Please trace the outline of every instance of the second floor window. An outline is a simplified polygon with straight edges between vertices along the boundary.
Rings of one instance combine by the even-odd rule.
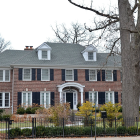
[[[0,70],[0,82],[9,82],[10,80],[10,70]]]
[[[65,70],[65,73],[66,81],[73,81],[74,80],[73,77],[74,77],[73,70]]]
[[[28,81],[32,80],[31,79],[31,69],[23,69],[23,80]]]
[[[89,70],[89,81],[97,81],[97,71],[95,70]]]
[[[42,69],[41,76],[41,80],[44,81],[49,81],[50,79],[50,74],[49,69]]]
[[[113,81],[113,74],[112,70],[106,70],[105,73],[105,77],[106,81]]]

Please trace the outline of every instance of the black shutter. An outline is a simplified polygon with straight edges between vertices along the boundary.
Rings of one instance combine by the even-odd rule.
[[[85,92],[85,102],[88,101],[89,101],[89,92]]]
[[[97,81],[101,81],[100,74],[100,70],[97,70]]]
[[[89,70],[86,69],[85,72],[85,77],[86,81],[89,81]]]
[[[22,68],[19,68],[19,80],[22,80]]]
[[[117,81],[117,70],[113,70],[113,81]]]
[[[36,69],[32,69],[32,80],[33,80],[37,79],[35,77],[36,73]]]
[[[40,105],[40,92],[32,92],[32,104],[36,104],[35,105],[37,104]]]
[[[62,69],[62,81],[65,81],[65,69]]]
[[[21,100],[22,96],[21,97],[21,92],[18,92],[18,96],[17,103],[18,109],[21,104]]]
[[[105,70],[102,70],[102,81],[105,81]]]
[[[118,92],[115,92],[115,103],[118,103]]]
[[[50,80],[53,81],[54,81],[54,69],[50,69]]]
[[[41,80],[41,69],[37,69],[37,80]]]
[[[51,92],[51,106],[54,106],[54,92]]]
[[[98,104],[104,104],[105,102],[105,92],[98,92]]]
[[[78,76],[77,69],[74,69],[74,81],[78,81]]]

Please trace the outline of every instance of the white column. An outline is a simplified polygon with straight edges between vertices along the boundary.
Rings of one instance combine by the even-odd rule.
[[[81,91],[81,106],[83,103],[83,91]]]
[[[60,103],[62,103],[62,92],[60,92]]]

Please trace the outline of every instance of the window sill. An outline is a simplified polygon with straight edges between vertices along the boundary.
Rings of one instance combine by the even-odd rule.
[[[9,81],[0,81],[1,82],[11,82]]]
[[[7,109],[11,107],[0,107],[1,108],[7,108]]]

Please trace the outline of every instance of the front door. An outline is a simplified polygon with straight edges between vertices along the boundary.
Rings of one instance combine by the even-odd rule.
[[[70,104],[70,108],[73,109],[73,93],[66,93],[66,102],[69,102]]]

